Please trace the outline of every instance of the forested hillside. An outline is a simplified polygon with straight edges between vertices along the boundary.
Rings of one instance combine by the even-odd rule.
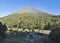
[[[43,12],[32,8],[28,9],[30,8],[25,8],[21,10],[19,10],[5,17],[2,17],[0,20],[4,22],[6,25],[7,23],[7,26],[11,28],[11,27],[16,28],[29,29],[44,29],[49,30],[58,26],[60,26],[60,17],[58,16],[57,16]],[[32,12],[33,10],[33,14]]]

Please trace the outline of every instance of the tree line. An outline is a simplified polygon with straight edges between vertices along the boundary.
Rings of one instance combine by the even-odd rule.
[[[22,16],[20,17],[15,17],[14,19],[14,17],[2,19],[2,21],[6,24],[8,28],[16,28],[29,29],[40,29],[51,30],[52,29],[60,26],[60,18],[58,17],[53,16],[55,17],[49,17],[45,16],[47,17],[43,16]]]

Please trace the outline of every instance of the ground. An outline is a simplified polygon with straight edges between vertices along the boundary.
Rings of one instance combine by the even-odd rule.
[[[2,43],[46,43],[48,39],[48,34],[39,33],[35,32],[26,32],[28,31],[22,32],[12,31],[9,33],[7,33],[6,41],[5,39]]]

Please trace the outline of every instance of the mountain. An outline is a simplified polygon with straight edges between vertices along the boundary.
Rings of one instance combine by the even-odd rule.
[[[24,8],[20,10],[18,10],[14,13],[39,13],[40,11],[31,7],[26,7],[28,8]]]
[[[12,26],[13,25],[18,25],[19,21],[20,23],[21,21],[24,26],[28,26],[29,23],[31,23],[31,25],[35,26],[37,24],[38,20],[40,24],[39,25],[44,22],[45,21],[51,22],[47,20],[50,20],[54,15],[44,12],[43,12],[31,7],[26,7],[28,8],[24,8],[20,10],[18,10],[7,16],[1,18],[0,20],[4,22],[4,23],[8,25],[8,27]],[[42,20],[43,22],[41,22]],[[35,28],[35,27],[34,26],[34,28]]]
[[[19,10],[18,10],[12,14],[22,14],[20,13],[24,14],[22,13],[34,14],[39,14],[41,16],[52,16],[52,14],[47,13],[36,9],[31,7],[25,7],[27,8],[23,8]]]

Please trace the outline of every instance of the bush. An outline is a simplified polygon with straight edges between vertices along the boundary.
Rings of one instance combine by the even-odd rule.
[[[48,38],[51,43],[60,43],[60,27],[56,27],[58,28],[53,29],[49,35],[49,37]]]
[[[0,23],[0,40],[4,39],[6,36],[7,26],[1,22]]]
[[[51,26],[49,22],[48,24],[44,26],[44,30],[51,30]]]

